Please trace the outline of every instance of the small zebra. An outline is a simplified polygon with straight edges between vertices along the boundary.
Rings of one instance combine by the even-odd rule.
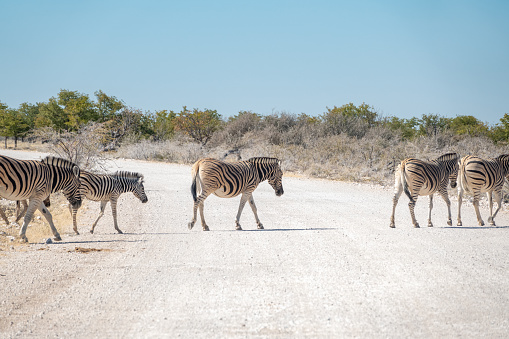
[[[80,183],[79,179],[80,173],[79,167],[69,161],[59,158],[51,157],[47,157],[40,161],[34,160],[20,160],[4,156],[0,156],[0,197],[10,200],[29,200],[29,202],[19,236],[21,241],[27,242],[26,231],[27,227],[31,220],[36,209],[40,210],[48,222],[56,241],[62,240],[53,223],[52,216],[43,202],[52,192],[62,191],[70,203],[78,209],[81,205],[81,198],[79,192]]]
[[[458,211],[458,226],[462,226],[461,215],[461,209],[463,193],[466,192],[472,194],[474,198],[473,203],[479,225],[484,227],[484,222],[481,217],[479,209],[479,201],[481,193],[486,192],[489,202],[490,214],[488,221],[491,225],[495,225],[494,219],[501,207],[502,201],[502,190],[504,183],[504,178],[509,175],[509,155],[505,154],[493,159],[485,160],[475,156],[466,156],[462,158],[459,167]],[[495,196],[495,200],[498,206],[494,214],[492,213],[493,209],[493,193]]]
[[[119,234],[124,233],[118,228],[117,217],[117,202],[119,197],[122,193],[131,192],[143,203],[147,203],[148,199],[145,193],[143,184],[144,178],[141,174],[133,172],[119,171],[111,175],[105,175],[95,174],[85,171],[81,171],[80,179],[81,183],[81,190],[82,198],[86,197],[89,200],[101,202],[99,215],[93,224],[90,233],[93,233],[96,226],[100,218],[104,215],[104,211],[108,201],[110,202],[114,221],[114,227]],[[73,207],[69,206],[73,220],[73,228],[76,234],[79,234],[77,227],[76,215],[78,209]]]
[[[450,202],[448,195],[447,188],[449,180],[452,188],[456,188],[456,183],[458,172],[458,163],[459,155],[455,153],[448,153],[434,160],[426,161],[410,158],[403,160],[397,169],[395,175],[395,188],[393,200],[393,206],[390,224],[391,229],[395,227],[394,215],[397,203],[403,190],[410,200],[409,205],[410,213],[414,227],[418,228],[419,224],[416,220],[414,210],[418,195],[422,196],[429,195],[429,210],[428,227],[432,227],[431,214],[433,206],[433,194],[437,192],[441,195],[447,205],[448,211],[448,217],[447,224],[452,225]]]
[[[260,183],[267,180],[274,190],[277,196],[281,196],[284,192],[282,184],[282,171],[280,167],[280,162],[277,158],[257,157],[243,161],[231,163],[209,158],[199,160],[192,166],[192,182],[191,191],[194,202],[193,209],[193,218],[188,226],[191,230],[196,222],[198,209],[199,207],[203,231],[209,230],[204,218],[204,201],[212,193],[219,197],[226,198],[231,198],[242,194],[238,211],[235,222],[237,230],[242,230],[239,220],[245,204],[248,200],[254,214],[258,229],[263,229],[263,226],[258,217],[257,210],[252,194]]]

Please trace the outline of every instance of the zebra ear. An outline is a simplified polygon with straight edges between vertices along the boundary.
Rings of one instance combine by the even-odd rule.
[[[144,181],[144,176],[143,175],[139,177],[138,180],[138,184],[142,184]]]
[[[73,168],[73,172],[76,177],[79,177],[80,173],[80,170],[78,166],[74,166]]]

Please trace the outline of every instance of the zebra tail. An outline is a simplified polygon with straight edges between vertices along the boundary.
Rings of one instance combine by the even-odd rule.
[[[404,163],[400,165],[401,182],[403,186],[403,189],[405,193],[412,203],[414,201],[412,196],[409,190],[407,178],[405,169],[405,165]]]
[[[191,192],[193,199],[193,201],[197,202],[197,179],[199,166],[196,165],[198,164],[195,164],[192,169],[192,177]]]

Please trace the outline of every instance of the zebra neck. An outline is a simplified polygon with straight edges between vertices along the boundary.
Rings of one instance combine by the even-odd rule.
[[[122,191],[121,193],[132,192],[134,191],[135,187],[135,186],[131,180],[127,180],[124,178],[117,178],[117,179],[120,183],[120,187]]]

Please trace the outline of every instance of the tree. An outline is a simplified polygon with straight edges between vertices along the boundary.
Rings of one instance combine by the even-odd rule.
[[[443,117],[438,115],[432,114],[423,114],[421,119],[418,120],[419,128],[419,134],[429,136],[437,136],[438,133],[443,131],[447,129],[450,125],[451,119]]]
[[[59,133],[67,130],[68,122],[69,121],[66,113],[63,108],[58,105],[57,99],[52,96],[47,103],[43,103],[39,104],[39,113],[35,121],[35,128],[50,127]]]
[[[18,138],[24,136],[28,132],[30,128],[27,117],[16,109],[11,109],[7,108],[7,106],[0,103],[0,134],[5,137],[5,147],[7,148],[7,137],[13,137],[15,141],[15,147],[17,147],[17,142]]]
[[[478,136],[488,135],[489,131],[489,127],[484,123],[472,116],[458,116],[450,120],[449,128],[457,135],[461,135]]]
[[[505,113],[503,117],[500,119],[500,123],[496,124],[496,126],[492,129],[491,133],[491,137],[493,141],[498,142],[504,141],[505,142],[509,141],[509,113]]]
[[[98,122],[104,122],[112,119],[125,107],[124,103],[113,96],[109,96],[100,90],[94,93],[97,99],[97,103],[95,105],[97,112],[98,118]]]
[[[177,115],[175,122],[176,129],[183,132],[188,135],[193,139],[205,146],[215,132],[221,127],[221,117],[216,110],[205,109],[203,112],[195,108],[192,112],[190,111],[184,106],[182,111]]]
[[[99,114],[94,104],[90,99],[88,95],[80,93],[77,91],[61,90],[58,95],[58,103],[63,109],[67,117],[67,130],[76,131],[83,125],[91,121],[99,121]]]
[[[162,110],[160,111],[156,111],[153,117],[152,115],[154,136],[155,140],[165,140],[170,138],[174,134],[175,126],[175,121],[177,114],[172,111]]]
[[[364,103],[357,107],[352,103],[340,107],[328,108],[326,112],[321,116],[326,132],[331,134],[338,135],[342,133],[345,133],[351,136],[358,137],[363,137],[369,128],[374,127],[378,121],[378,114],[372,110],[370,106]]]

